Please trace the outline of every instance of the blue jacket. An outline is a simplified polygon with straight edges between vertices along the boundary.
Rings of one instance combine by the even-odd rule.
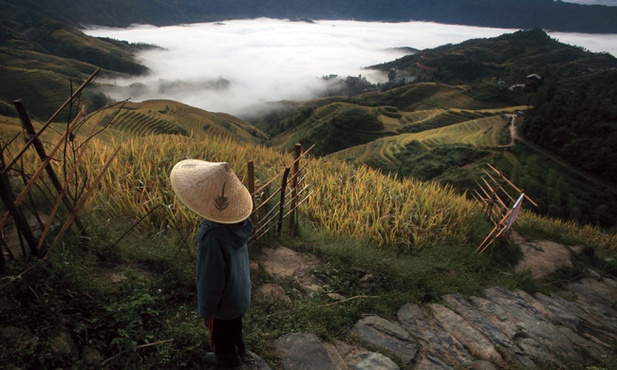
[[[250,269],[247,242],[253,230],[253,223],[248,219],[238,224],[218,224],[203,219],[198,234],[198,247],[196,271],[197,275],[198,305],[200,316],[204,318],[215,318],[223,320],[235,319],[244,315],[247,311],[251,302],[251,292]]]

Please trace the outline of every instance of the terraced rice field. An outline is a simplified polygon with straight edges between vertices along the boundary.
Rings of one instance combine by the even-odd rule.
[[[391,166],[398,165],[397,155],[411,142],[416,141],[427,151],[445,145],[458,144],[469,145],[481,148],[494,148],[500,145],[500,139],[507,128],[508,118],[504,116],[490,116],[469,120],[444,127],[437,128],[416,133],[404,134],[380,139],[365,145],[358,146],[339,152],[335,156],[340,159],[349,160],[361,163],[367,163],[368,161],[379,162]]]
[[[413,85],[404,89],[399,90],[400,95],[396,99],[398,108],[406,111],[456,108],[477,109],[481,108],[483,104],[476,101],[467,95],[460,88],[453,86],[441,85],[434,83],[422,83]]]
[[[449,144],[466,144],[481,148],[498,147],[500,144],[499,140],[508,121],[507,117],[503,116],[492,116],[483,118],[475,119],[448,126],[425,131],[419,133],[399,135],[396,140],[405,143],[416,140],[425,144],[430,148],[440,145]]]
[[[322,119],[332,114],[336,113],[346,105],[351,105],[345,103],[335,102],[337,103],[333,103],[322,106],[316,109],[314,113],[315,118],[320,119]]]
[[[474,119],[484,118],[485,114],[477,111],[445,110],[436,110],[424,111],[420,112],[426,112],[421,120],[413,121],[411,117],[406,116],[407,123],[401,126],[398,131],[401,133],[416,133],[452,125]]]
[[[182,128],[175,124],[154,116],[131,110],[125,110],[119,114],[119,115],[115,121],[113,128],[128,132],[138,136],[154,135],[159,134],[172,134],[187,135],[188,133]]]

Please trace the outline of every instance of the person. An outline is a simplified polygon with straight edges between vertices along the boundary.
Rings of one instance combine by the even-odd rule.
[[[249,218],[253,208],[253,201],[249,192],[234,173],[228,162],[210,162],[194,159],[187,159],[179,162],[173,167],[170,176],[172,187],[177,197],[190,209],[202,217],[198,234],[197,247],[196,276],[199,314],[205,321],[210,333],[210,344],[211,352],[206,353],[206,363],[218,367],[231,368],[239,366],[242,360],[246,361],[250,360],[243,338],[242,319],[249,308],[251,301],[251,287],[249,259],[247,242],[253,230],[253,225]]]

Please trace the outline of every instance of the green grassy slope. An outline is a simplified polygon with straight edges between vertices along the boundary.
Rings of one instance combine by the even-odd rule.
[[[340,98],[336,101],[318,100],[306,103],[303,114],[294,114],[282,119],[280,125],[284,130],[272,138],[273,145],[288,148],[299,141],[308,146],[316,144],[315,153],[325,155],[333,153],[358,145],[366,144],[386,136],[394,136],[404,133],[418,132],[483,118],[499,116],[506,112],[513,112],[524,107],[510,107],[504,106],[499,109],[493,109],[494,104],[487,104],[467,96],[464,88],[431,83],[418,83],[397,88],[384,92],[373,92],[349,98]]]
[[[0,115],[15,115],[15,111],[11,107],[12,100],[22,99],[32,117],[43,120],[48,118],[63,101],[70,95],[71,91],[82,83],[98,68],[102,68],[102,74],[143,74],[148,70],[134,61],[135,54],[142,46],[132,46],[127,43],[90,37],[75,29],[54,23],[32,25],[0,24],[0,79],[3,83],[0,87]],[[91,91],[82,95],[81,103],[91,110],[103,106],[106,100],[104,95]],[[60,120],[66,117],[61,115]]]
[[[239,118],[223,113],[213,113],[174,101],[166,100],[152,100],[139,103],[128,102],[124,104],[104,109],[91,118],[89,122],[101,125],[108,125],[108,129],[119,131],[124,135],[137,136],[164,134],[189,136],[199,140],[209,136],[218,136],[231,137],[241,142],[252,143],[263,143],[267,136],[258,129]]]

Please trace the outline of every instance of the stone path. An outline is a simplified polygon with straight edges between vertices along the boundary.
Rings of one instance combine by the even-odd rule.
[[[427,370],[450,369],[500,369],[514,365],[518,368],[551,368],[568,369],[583,368],[585,364],[601,363],[607,369],[616,364],[617,326],[617,281],[597,276],[584,278],[568,283],[560,295],[528,294],[521,290],[512,291],[499,287],[487,288],[482,295],[466,298],[454,293],[442,296],[442,303],[422,305],[406,304],[398,309],[397,320],[390,320],[369,314],[357,321],[350,331],[360,346],[337,341],[333,343],[322,342],[314,333],[289,333],[271,343],[280,368],[287,370],[310,369],[400,369],[393,359],[409,368]],[[320,289],[319,281],[309,273],[319,262],[314,256],[298,253],[283,247],[265,249],[258,264],[275,277],[295,277],[310,290]],[[580,253],[580,249],[571,248],[548,242],[532,244],[517,236],[515,240],[521,247],[526,256],[518,267],[530,269],[536,278],[569,264],[572,253]],[[286,299],[283,289],[275,284],[269,284],[258,289],[255,296],[268,295]],[[270,369],[269,365],[257,356],[255,363],[246,369]]]

